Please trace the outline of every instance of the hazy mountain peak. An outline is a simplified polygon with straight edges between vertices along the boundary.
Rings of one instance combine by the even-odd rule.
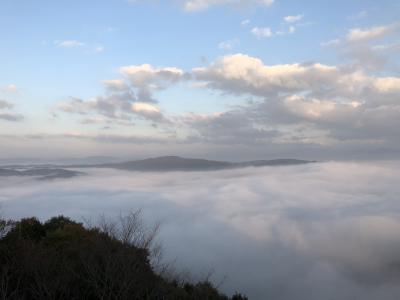
[[[255,161],[238,162],[232,162],[211,160],[195,158],[187,158],[176,156],[163,156],[159,157],[156,157],[140,160],[131,161],[113,164],[105,164],[98,167],[105,167],[137,171],[187,171],[216,170],[249,167],[273,166],[286,165],[295,165],[299,164],[310,163],[311,161],[298,160],[294,159],[259,160]]]

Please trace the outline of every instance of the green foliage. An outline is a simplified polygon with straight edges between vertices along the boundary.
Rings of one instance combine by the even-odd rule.
[[[96,227],[88,229],[81,224],[59,215],[43,223],[34,218],[23,219],[17,222],[0,221],[0,228],[4,234],[0,236],[0,299],[133,299],[203,299],[216,300],[229,298],[219,293],[210,282],[202,282],[195,284],[186,283],[182,286],[176,283],[172,283],[167,281],[153,271],[149,261],[149,250],[122,241]],[[248,299],[238,294],[231,299],[238,300]],[[8,230],[4,231],[7,224]]]
[[[58,216],[50,219],[43,224],[43,226],[46,231],[46,232],[50,232],[54,231],[58,229],[62,229],[67,225],[83,225],[80,223],[78,223],[66,217],[62,216]]]
[[[38,219],[34,218],[25,218],[16,223],[15,224],[15,225],[6,236],[6,239],[11,239],[13,240],[18,239],[22,239],[35,241],[39,241],[45,234],[45,230],[44,228]]]

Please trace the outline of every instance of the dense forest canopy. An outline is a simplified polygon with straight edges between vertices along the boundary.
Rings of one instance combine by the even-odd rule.
[[[120,217],[118,224],[109,222],[104,219],[96,226],[86,226],[63,216],[54,217],[44,223],[35,218],[26,218],[19,221],[0,221],[0,299],[211,299],[226,299],[239,300],[247,298],[238,293],[230,298],[222,294],[208,280],[196,283],[171,278],[155,272],[150,261],[156,254],[157,246],[152,246],[157,227],[147,232],[141,223],[139,211]]]

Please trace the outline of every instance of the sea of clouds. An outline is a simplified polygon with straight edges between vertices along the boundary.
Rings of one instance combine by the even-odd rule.
[[[250,299],[398,299],[400,290],[400,162],[324,162],[297,166],[269,167],[203,172],[167,172],[163,173],[131,172],[107,169],[85,169],[86,175],[68,179],[45,181],[29,178],[0,178],[0,204],[3,217],[11,218],[35,216],[44,219],[56,215],[63,214],[79,220],[104,214],[111,216],[141,208],[147,223],[162,222],[162,228],[159,237],[165,249],[165,260],[174,261],[177,268],[190,269],[192,274],[200,276],[213,269],[213,279],[223,291],[230,294],[237,290],[248,295]]]

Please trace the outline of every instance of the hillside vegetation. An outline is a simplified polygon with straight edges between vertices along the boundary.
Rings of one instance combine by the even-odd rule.
[[[70,219],[62,216],[55,217],[43,223],[35,218],[28,218],[17,221],[0,221],[0,299],[144,299],[223,299],[242,300],[247,298],[238,294],[230,298],[222,294],[208,281],[193,283],[168,279],[156,273],[150,263],[150,257],[152,253],[151,244],[155,235],[145,235],[135,213],[122,219],[118,228],[113,224],[104,222],[98,226],[85,226]]]

